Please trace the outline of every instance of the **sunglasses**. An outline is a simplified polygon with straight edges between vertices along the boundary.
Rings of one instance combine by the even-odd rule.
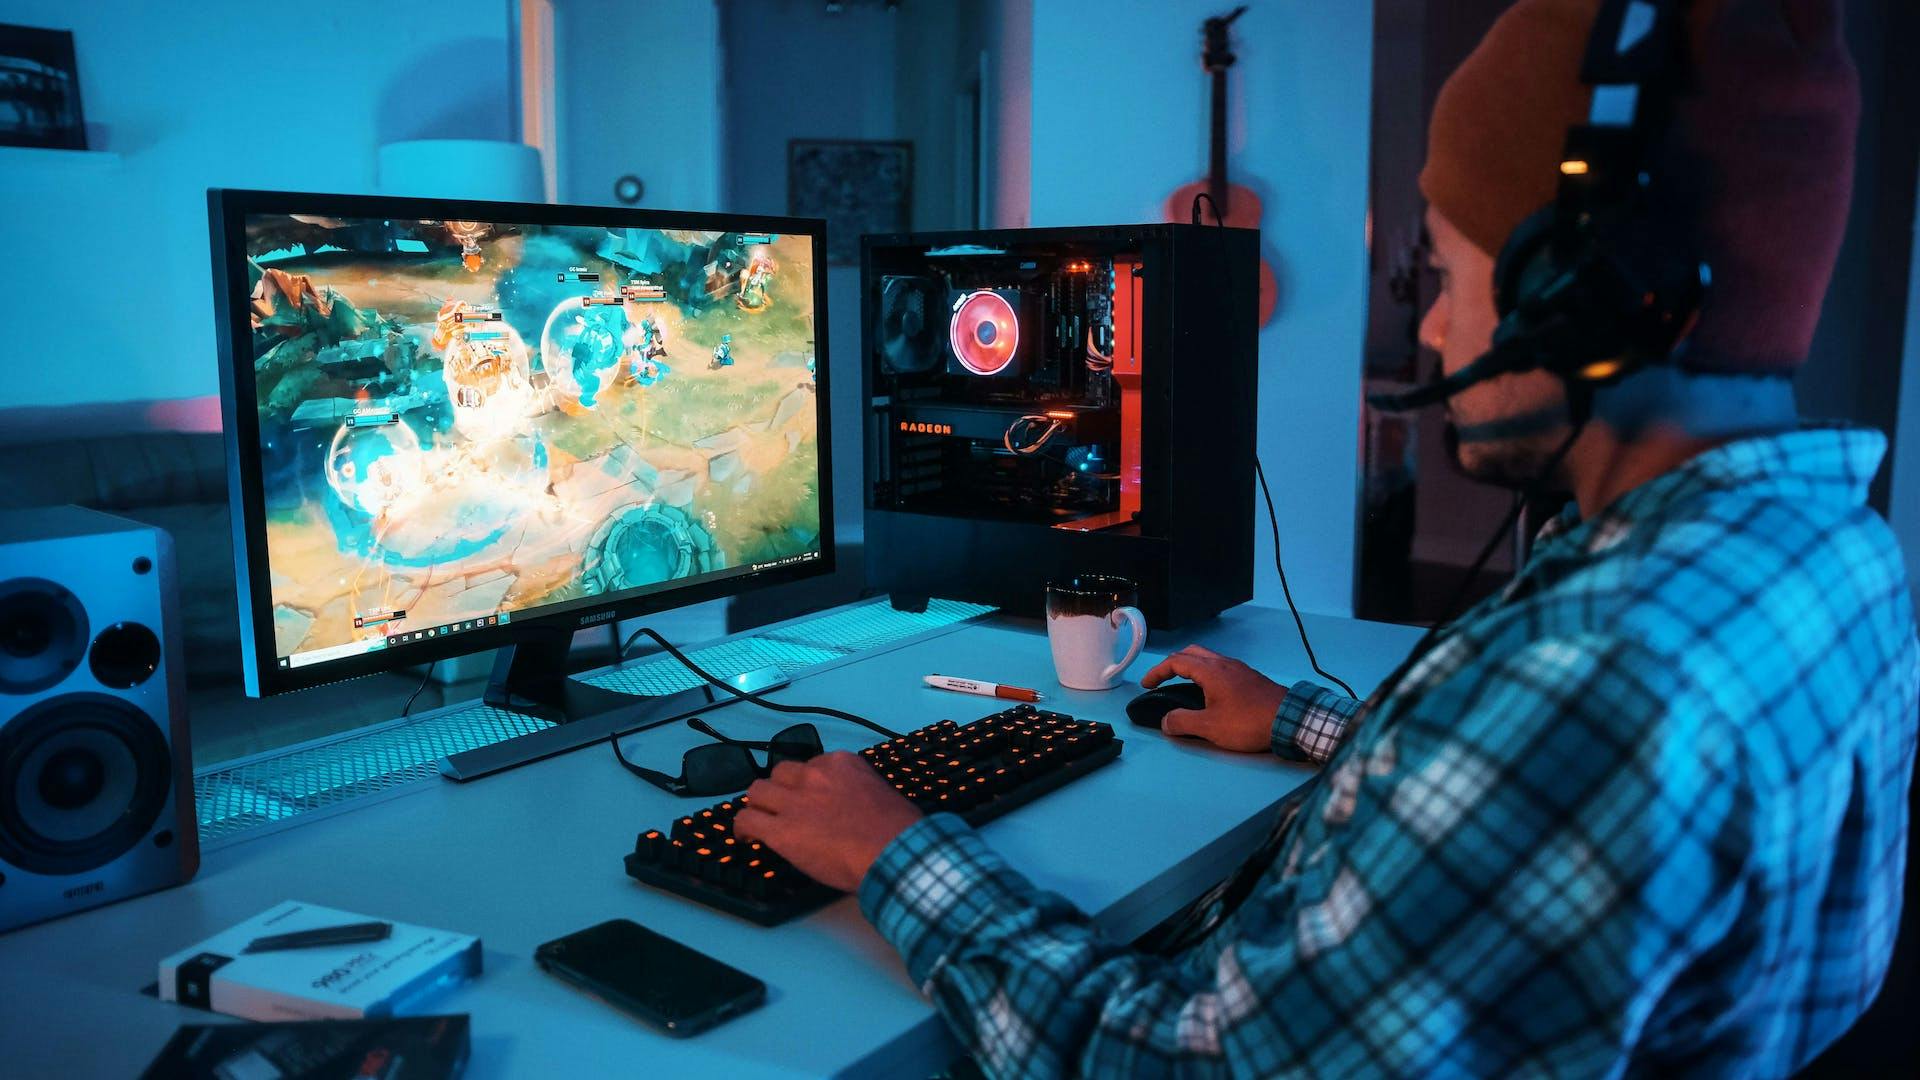
[[[673,794],[686,797],[727,795],[743,791],[756,780],[767,777],[775,766],[784,761],[806,761],[824,752],[816,727],[805,723],[785,729],[766,741],[737,740],[726,736],[696,717],[690,720],[688,726],[719,741],[715,744],[692,748],[683,755],[681,774],[674,776],[631,763],[621,751],[617,739],[612,742],[616,758],[627,771]],[[763,767],[754,756],[755,749],[766,753],[768,759]]]

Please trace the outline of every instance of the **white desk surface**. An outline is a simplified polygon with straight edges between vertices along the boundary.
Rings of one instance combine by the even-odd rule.
[[[767,930],[629,880],[620,862],[637,834],[711,801],[675,798],[628,775],[600,744],[469,783],[426,782],[406,795],[208,852],[197,879],[185,886],[0,936],[0,1072],[19,1077],[136,1076],[180,1023],[210,1023],[210,1014],[143,997],[159,958],[287,898],[481,935],[486,973],[429,1008],[472,1015],[471,1077],[643,1074],[678,1076],[925,1075],[949,1059],[955,1047],[891,948],[869,928],[850,897],[799,921]],[[919,677],[937,671],[1042,688],[1049,708],[1113,724],[1127,745],[1118,761],[985,827],[988,841],[1039,884],[1067,896],[1121,938],[1142,933],[1222,875],[1257,841],[1272,806],[1309,773],[1268,756],[1229,754],[1131,727],[1123,709],[1151,661],[1193,640],[1242,658],[1283,683],[1311,674],[1286,611],[1243,607],[1185,634],[1157,633],[1120,688],[1104,693],[1069,692],[1056,685],[1041,624],[999,618],[799,680],[776,699],[839,706],[903,731],[947,717],[964,722],[996,710],[994,701],[924,689]],[[631,918],[762,978],[770,987],[766,1006],[692,1039],[669,1039],[538,971],[530,957],[537,944],[615,916]],[[1412,628],[1310,616],[1307,623],[1321,661],[1364,692],[1390,671],[1418,635]],[[627,739],[628,756],[670,772],[699,736],[679,723]],[[739,703],[710,713],[711,723],[731,735],[762,738],[794,719]],[[856,748],[874,741],[866,730],[822,717],[815,722],[829,748]]]

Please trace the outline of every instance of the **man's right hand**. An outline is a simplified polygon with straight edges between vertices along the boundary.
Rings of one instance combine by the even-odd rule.
[[[1244,663],[1196,645],[1173,654],[1144,675],[1140,683],[1149,690],[1178,675],[1199,684],[1207,705],[1201,710],[1175,709],[1166,713],[1161,729],[1167,735],[1194,736],[1225,749],[1251,753],[1268,751],[1276,713],[1287,691]]]

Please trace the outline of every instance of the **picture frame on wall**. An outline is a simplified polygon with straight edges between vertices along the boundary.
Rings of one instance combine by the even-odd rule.
[[[788,213],[794,216],[825,218],[827,222],[827,254],[830,265],[857,265],[861,235],[910,231],[911,223],[913,155],[911,141],[890,140],[792,139],[788,148]]]
[[[72,32],[0,23],[0,145],[8,146],[80,150],[87,148],[78,74]]]

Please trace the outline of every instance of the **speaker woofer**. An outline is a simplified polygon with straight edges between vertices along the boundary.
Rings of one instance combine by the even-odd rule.
[[[86,611],[72,592],[54,582],[38,578],[16,578],[0,583],[0,694],[28,694],[49,688],[64,679],[85,658],[90,634]]]
[[[81,693],[46,699],[25,711],[0,730],[0,859],[34,874],[74,874],[101,867],[122,855],[147,836],[164,808],[171,786],[171,761],[166,741],[148,715],[124,701],[103,694]]]

